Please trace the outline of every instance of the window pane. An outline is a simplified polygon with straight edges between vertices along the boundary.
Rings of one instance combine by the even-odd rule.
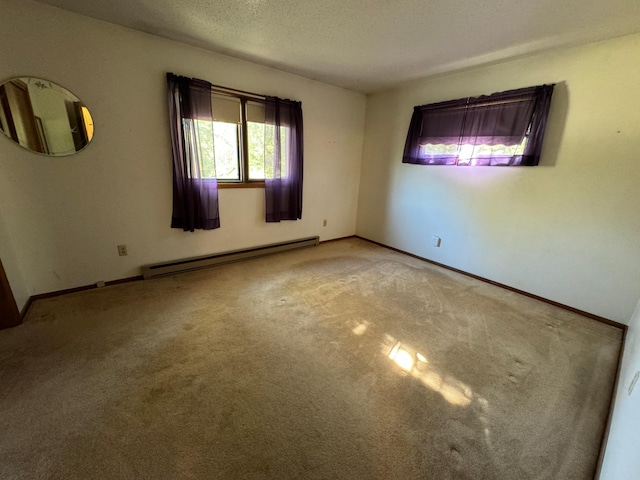
[[[261,180],[265,178],[264,159],[264,154],[265,150],[264,146],[265,130],[265,123],[247,122],[248,144],[249,180]]]
[[[238,125],[240,122],[240,114],[241,104],[238,98],[231,96],[219,94],[212,94],[212,108],[214,120],[214,143],[212,151],[214,152],[215,160],[215,172],[219,180],[240,180],[240,175],[238,151]]]
[[[286,127],[280,126],[280,164],[281,168],[280,173],[280,178],[284,178],[288,176],[288,161],[289,139],[290,129]],[[267,157],[269,159],[273,158],[274,152],[274,125],[268,125],[264,127],[266,142],[264,145],[264,150]],[[269,160],[264,169],[265,178],[274,178],[274,171],[273,166]]]
[[[261,123],[265,123],[265,107],[264,103],[260,103],[252,101],[246,101],[246,118],[248,122]]]
[[[265,142],[264,147],[265,153],[267,160],[265,167],[265,178],[273,178],[274,174],[272,162],[274,149],[274,125],[265,125]]]
[[[274,154],[274,126],[265,124],[265,106],[263,102],[251,101],[242,102],[240,98],[221,94],[212,94],[213,122],[197,127],[198,132],[202,137],[209,136],[201,145],[202,152],[200,152],[202,178],[215,178],[228,181],[264,180],[266,178],[274,178],[275,172],[271,160]],[[279,127],[280,142],[279,177],[284,179],[289,175],[287,159],[289,154],[290,129],[286,127]],[[247,151],[244,153],[244,141],[241,135],[243,118],[241,114],[243,104],[245,107],[244,114],[247,136]],[[249,178],[243,179],[245,167]],[[213,125],[213,137],[210,129]],[[265,169],[265,157],[268,162]]]
[[[289,146],[290,144],[289,139],[290,129],[281,125],[280,129],[281,149],[281,157],[280,161],[281,167],[281,177],[288,177],[288,170]]]
[[[211,131],[211,122],[203,120],[193,120],[197,133],[198,140],[197,144],[201,173],[200,171],[201,178],[216,178],[216,172],[213,146],[214,144],[214,138]],[[182,120],[185,122],[188,120]]]
[[[499,144],[495,145],[463,143],[464,144],[431,144],[421,145],[421,154],[423,158],[437,162],[449,164],[467,165],[494,164],[508,164],[511,158],[523,155],[525,150],[528,138],[526,136],[520,144],[510,145]]]
[[[265,178],[264,165],[264,142],[265,130],[264,126],[265,118],[265,107],[263,103],[251,101],[247,101],[245,110],[247,123],[248,147],[247,155],[249,176],[249,180],[262,180]]]
[[[212,102],[213,120],[217,122],[222,122],[236,124],[240,124],[240,114],[241,104],[239,98],[222,95],[214,94],[212,96]]]
[[[240,180],[238,156],[238,124],[222,122],[214,122],[214,139],[215,171],[218,179],[225,180]]]

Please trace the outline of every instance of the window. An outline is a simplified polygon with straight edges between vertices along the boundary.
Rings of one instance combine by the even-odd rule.
[[[301,102],[270,96],[263,96],[215,86],[204,80],[175,75],[169,71],[166,75],[173,164],[173,208],[171,226],[188,231],[219,228],[218,185],[265,186],[265,221],[269,223],[301,219],[302,212],[303,160],[303,123]]]
[[[415,107],[406,141],[403,162],[424,165],[493,166],[537,165],[540,157],[542,142],[554,85],[542,85],[484,96],[468,98]]]
[[[213,137],[207,135],[211,126],[205,124],[203,120],[196,120],[197,126],[203,139],[200,146],[200,154],[203,178],[217,178],[219,185],[242,184],[264,185],[265,178],[273,178],[273,167],[269,161],[265,172],[265,156],[273,155],[274,145],[273,125],[265,126],[265,105],[263,101],[250,99],[245,97],[214,91],[212,95]],[[287,152],[289,129],[284,126],[279,126],[283,146],[280,155],[286,177],[288,152]]]

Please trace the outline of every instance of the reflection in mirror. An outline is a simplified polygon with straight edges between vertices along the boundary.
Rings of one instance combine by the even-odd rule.
[[[8,80],[0,85],[0,129],[11,139],[23,147],[35,152],[52,156],[62,156],[74,154],[86,147],[93,137],[94,130],[92,117],[84,104],[74,95],[63,87],[49,81],[31,77],[21,77]]]

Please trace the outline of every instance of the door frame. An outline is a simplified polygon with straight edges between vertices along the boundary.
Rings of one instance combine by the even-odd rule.
[[[18,325],[23,322],[14,297],[0,258],[0,329],[12,327]]]

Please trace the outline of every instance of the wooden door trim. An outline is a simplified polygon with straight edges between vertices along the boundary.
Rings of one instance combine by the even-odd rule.
[[[22,318],[18,309],[9,282],[0,259],[0,328],[6,328],[18,325],[22,322]]]

